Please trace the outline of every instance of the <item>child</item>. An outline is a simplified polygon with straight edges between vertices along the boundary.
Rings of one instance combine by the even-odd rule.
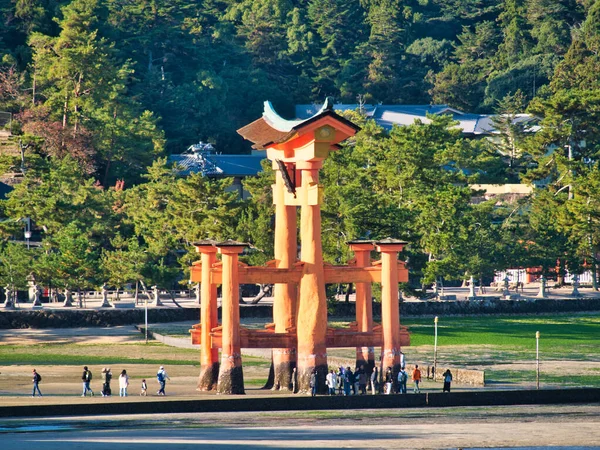
[[[140,396],[147,396],[147,386],[146,381],[147,380],[143,379],[141,389]]]

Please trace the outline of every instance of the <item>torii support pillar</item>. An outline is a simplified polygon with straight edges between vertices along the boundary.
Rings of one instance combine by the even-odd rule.
[[[276,183],[273,190],[273,196],[276,209],[275,220],[275,231],[274,254],[277,268],[287,269],[292,268],[296,261],[297,247],[297,217],[296,206],[285,205],[284,193],[285,189],[282,170],[286,170],[289,176],[293,176],[294,165],[288,164],[279,165],[274,162],[273,166],[276,174]],[[273,319],[276,333],[285,333],[295,327],[298,285],[293,283],[277,283],[274,287]],[[292,381],[293,371],[296,367],[296,347],[290,348],[273,348],[274,387],[283,390],[292,389]]]
[[[381,264],[382,268],[381,281],[382,288],[381,309],[382,332],[383,336],[382,359],[382,372],[391,366],[393,373],[393,380],[397,380],[397,377],[400,370],[400,321],[398,280],[398,254],[407,242],[390,239],[386,240],[377,242],[377,249],[381,254]]]
[[[301,260],[304,264],[302,277],[300,283],[300,295],[298,305],[297,329],[298,347],[298,384],[300,392],[310,392],[310,375],[317,371],[317,384],[320,392],[325,392],[325,379],[328,369],[326,347],[327,315],[327,308],[321,238],[321,216],[319,198],[318,174],[322,164],[321,160],[315,161],[299,161],[296,166],[301,172]]]
[[[219,371],[217,391],[220,394],[245,394],[242,365],[240,339],[239,291],[238,270],[238,257],[247,244],[229,242],[216,245],[222,256],[222,345],[221,362]]]
[[[373,328],[372,299],[372,287],[371,283],[356,283],[356,319],[359,332],[371,332]],[[348,243],[350,248],[355,254],[355,267],[365,267],[370,266],[371,262],[370,254],[375,248],[374,242],[369,241],[352,241]],[[371,373],[375,365],[375,360],[374,347],[356,347],[356,367],[364,366],[367,373]]]
[[[195,244],[197,250],[201,255],[202,270],[201,277],[200,293],[201,303],[201,353],[200,357],[201,371],[198,381],[197,389],[201,391],[208,391],[216,389],[219,372],[218,349],[212,347],[210,332],[214,328],[218,326],[217,285],[211,284],[210,271],[213,265],[217,260],[216,256],[217,250],[213,243],[203,243]]]

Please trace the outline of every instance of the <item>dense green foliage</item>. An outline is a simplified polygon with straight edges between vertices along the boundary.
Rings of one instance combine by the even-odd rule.
[[[600,1],[582,0],[218,0],[161,2],[156,0],[0,0],[0,110],[14,113],[13,139],[25,151],[25,164],[16,156],[0,154],[0,170],[20,169],[23,181],[1,206],[0,282],[22,287],[23,274],[32,270],[38,279],[71,289],[90,288],[107,280],[114,286],[151,283],[167,287],[185,279],[184,269],[195,259],[190,243],[196,240],[233,238],[253,243],[259,250],[245,257],[249,263],[263,263],[272,258],[271,170],[245,183],[252,199],[243,201],[225,191],[228,181],[177,177],[162,157],[201,140],[214,143],[219,151],[236,154],[249,148],[234,131],[259,116],[263,100],[270,99],[279,111],[291,113],[294,103],[321,102],[327,95],[344,102],[443,103],[472,112],[499,112],[494,124],[499,134],[488,140],[466,140],[448,116],[386,132],[356,112],[347,113],[363,130],[330,157],[324,168],[323,241],[327,262],[345,262],[350,256],[345,242],[352,239],[394,237],[405,239],[414,284],[472,276],[481,278],[508,266],[539,267],[547,274],[560,261],[560,269],[578,273],[596,263],[600,242],[600,173],[598,140],[600,136]],[[469,183],[507,183],[532,182],[542,187],[517,203],[473,202]],[[5,241],[20,236],[27,216],[34,222],[43,246],[27,251]],[[514,118],[526,111],[534,114],[540,127],[536,134]]]
[[[554,70],[563,60],[577,58],[571,44],[583,38],[593,55],[596,43],[597,4],[588,0],[236,0],[171,1],[143,0],[4,0],[0,2],[0,68],[0,109],[22,114],[25,131],[64,135],[45,151],[75,154],[106,182],[125,175],[136,175],[166,143],[167,151],[180,151],[199,140],[215,142],[219,151],[234,153],[246,148],[234,131],[259,115],[262,101],[269,98],[281,110],[290,112],[295,103],[321,102],[326,95],[354,104],[358,97],[367,102],[426,104],[431,102],[444,103],[473,112],[492,112],[502,98],[520,89],[529,101],[553,78]]]

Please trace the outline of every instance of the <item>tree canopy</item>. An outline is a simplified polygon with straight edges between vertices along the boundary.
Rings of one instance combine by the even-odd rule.
[[[70,288],[86,287],[107,279],[116,286],[139,281],[167,287],[185,280],[184,270],[195,257],[191,243],[200,239],[237,239],[252,243],[258,249],[245,258],[259,264],[272,258],[273,210],[271,196],[272,172],[267,164],[259,178],[244,181],[250,197],[242,200],[227,190],[230,180],[215,180],[196,175],[181,177],[164,159],[201,140],[212,143],[219,152],[236,154],[250,151],[235,130],[260,116],[264,99],[290,117],[295,104],[321,103],[326,95],[346,103],[430,104],[441,103],[473,113],[499,113],[493,121],[497,133],[488,140],[466,140],[449,116],[430,116],[424,121],[386,131],[357,111],[346,114],[363,128],[324,165],[323,240],[325,258],[332,263],[348,260],[347,240],[395,237],[409,241],[406,254],[416,281],[430,282],[442,277],[485,276],[512,264],[538,266],[549,272],[559,258],[574,271],[596,264],[600,244],[598,199],[600,119],[600,2],[577,0],[179,0],[164,2],[153,0],[0,0],[0,111],[12,113],[11,140],[23,157],[0,148],[0,170],[18,172],[20,182],[0,205],[0,281],[20,286],[25,260],[43,280],[54,274],[54,284]],[[471,183],[535,183],[535,193],[513,204],[498,201],[475,203]],[[10,240],[18,241],[26,218],[34,223],[41,247],[26,251]]]

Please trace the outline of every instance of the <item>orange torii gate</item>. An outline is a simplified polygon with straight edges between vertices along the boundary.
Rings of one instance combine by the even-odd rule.
[[[273,190],[275,209],[275,259],[263,267],[251,267],[238,261],[238,256],[247,245],[234,241],[216,242],[204,241],[194,244],[202,258],[191,267],[191,282],[201,282],[201,323],[191,329],[192,343],[201,344],[201,372],[198,385],[199,390],[217,389],[218,393],[244,394],[241,348],[272,348],[276,387],[289,389],[296,368],[299,391],[308,391],[311,374],[316,371],[322,389],[327,371],[327,348],[342,347],[356,347],[356,361],[371,370],[374,365],[374,347],[382,346],[383,367],[392,367],[396,375],[399,370],[401,345],[409,345],[409,335],[405,328],[400,326],[398,283],[408,281],[408,269],[396,258],[406,242],[390,239],[378,241],[353,241],[349,243],[356,257],[345,266],[325,265],[322,258],[319,171],[330,152],[338,149],[337,144],[356,133],[358,127],[334,112],[328,102],[310,119],[289,121],[278,116],[269,102],[265,102],[263,117],[237,131],[259,149],[266,150],[276,172],[276,180]],[[240,326],[238,293],[239,284],[275,284],[273,309],[274,323],[261,330],[250,330]],[[327,327],[327,301],[324,286],[329,283],[356,283],[356,321],[347,329],[335,329]],[[371,288],[373,282],[382,283],[382,325],[373,324]],[[297,261],[296,209],[299,205],[301,212],[301,260]],[[217,300],[216,287],[222,285],[222,324],[217,323]],[[370,255],[375,250],[381,253],[381,261],[371,262]],[[217,263],[216,252],[222,253],[222,260]],[[220,364],[217,356],[219,347],[221,351]]]

